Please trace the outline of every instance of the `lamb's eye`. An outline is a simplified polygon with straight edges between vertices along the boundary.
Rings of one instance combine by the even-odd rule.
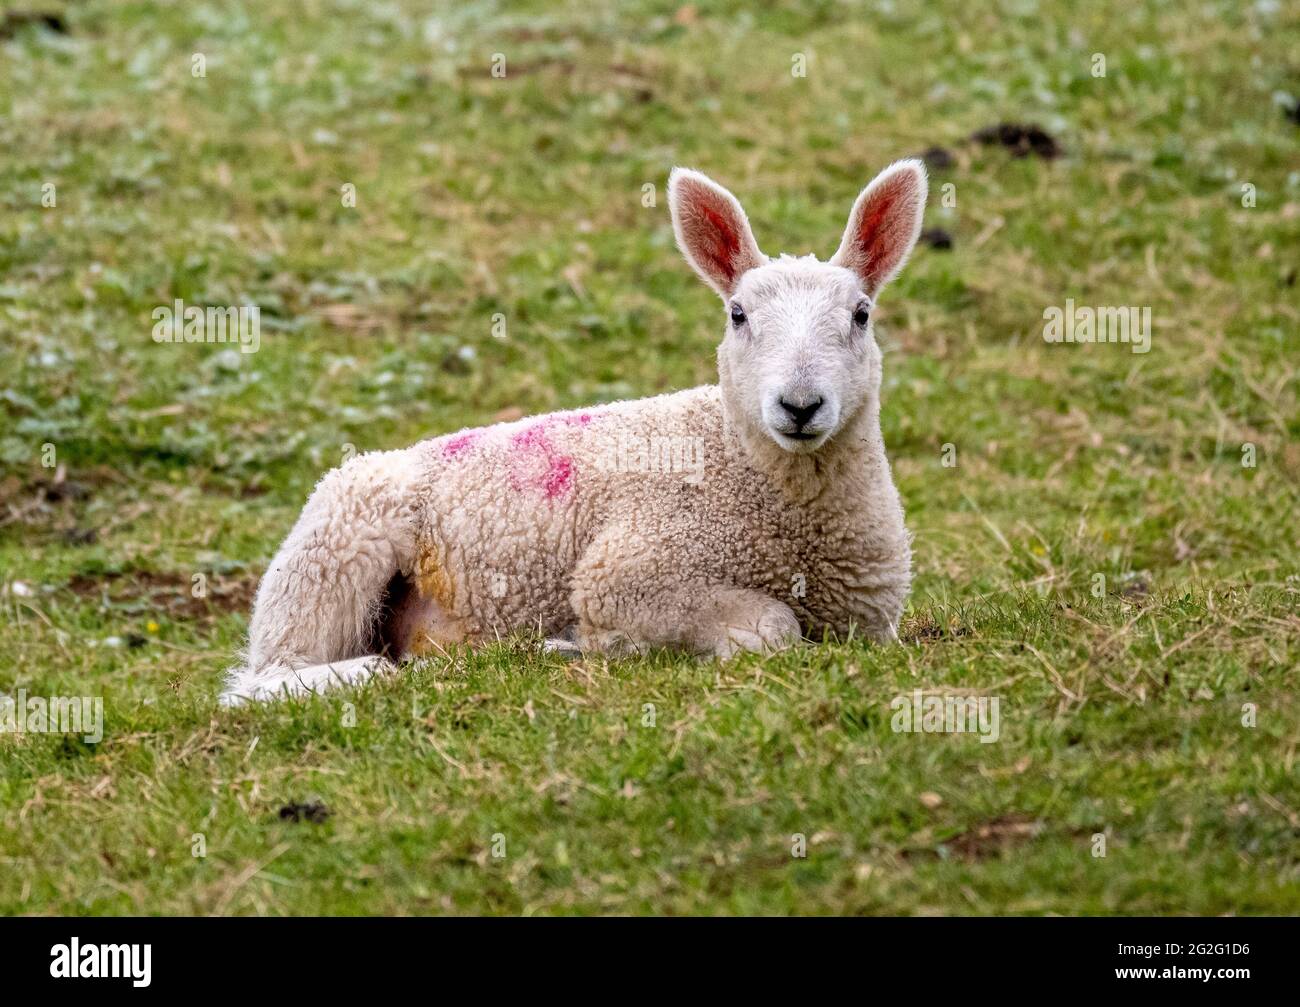
[[[866,327],[870,317],[869,306],[865,304],[861,304],[856,309],[853,316],[853,321],[856,326],[861,327]]]
[[[738,328],[746,323],[746,316],[742,308],[737,304],[732,304],[730,310],[730,318],[733,325]]]

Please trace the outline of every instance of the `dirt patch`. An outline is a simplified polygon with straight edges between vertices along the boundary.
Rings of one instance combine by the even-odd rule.
[[[1151,587],[1148,581],[1139,577],[1128,582],[1119,592],[1120,597],[1133,601],[1145,601],[1151,594]]]
[[[936,842],[926,836],[929,830],[924,830],[916,846],[900,851],[904,859],[935,859],[948,858],[968,862],[981,861],[1002,855],[1032,840],[1042,831],[1042,824],[1026,815],[1006,814],[976,825],[948,839]]]
[[[55,478],[50,480],[37,480],[31,484],[31,488],[40,498],[49,503],[59,503],[67,501],[78,501],[88,499],[92,494],[91,487],[84,483],[76,480]]]
[[[929,148],[917,155],[925,164],[929,171],[939,171],[948,169],[954,166],[955,160],[953,154],[947,149],[937,145]]]
[[[904,627],[900,637],[903,642],[917,642],[968,637],[972,635],[972,630],[966,626],[958,625],[941,625],[929,615],[918,618]]]
[[[66,466],[60,464],[49,475],[25,481],[11,475],[0,481],[0,526],[19,523],[33,525],[75,513],[76,505],[92,498],[101,486],[125,481],[121,475],[106,466],[96,466],[78,472],[77,478],[69,478]],[[73,528],[63,532],[86,534],[89,530]],[[69,544],[84,544],[74,540]]]
[[[938,250],[951,250],[953,246],[953,237],[947,230],[940,228],[930,228],[922,231],[919,237],[920,243]]]
[[[193,620],[236,611],[249,612],[259,580],[254,573],[220,576],[203,574],[203,580],[196,582],[193,575],[185,573],[140,571],[128,573],[111,571],[98,574],[78,574],[67,583],[66,588],[81,598],[98,599],[101,603],[130,610],[153,610],[163,612],[175,619]]]
[[[1024,157],[1032,155],[1048,160],[1061,156],[1062,150],[1056,140],[1041,127],[1033,124],[1001,123],[978,130],[970,138],[980,144],[1001,146],[1015,157]]]
[[[953,856],[966,861],[980,860],[1002,854],[1033,839],[1041,831],[1042,825],[1026,816],[1005,815],[978,825],[943,844]]]
[[[320,801],[313,800],[305,802],[292,802],[281,807],[278,813],[279,818],[286,821],[299,822],[307,821],[316,824],[324,823],[333,813]]]
[[[45,11],[25,11],[18,10],[8,12],[0,20],[0,39],[12,38],[21,28],[28,26],[38,26],[56,34],[68,34],[68,28],[61,15],[57,12]]]

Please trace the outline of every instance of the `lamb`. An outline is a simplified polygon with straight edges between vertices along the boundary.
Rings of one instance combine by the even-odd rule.
[[[833,258],[764,256],[736,197],[702,174],[678,167],[669,178],[670,211],[677,242],[688,263],[724,301],[727,330],[718,350],[719,385],[520,420],[433,438],[407,449],[361,454],[323,477],[258,587],[243,664],[229,672],[221,702],[229,705],[360,682],[406,658],[455,644],[475,644],[525,627],[541,630],[550,646],[617,655],[663,646],[718,658],[784,648],[806,638],[857,631],[878,642],[894,640],[911,579],[911,544],[880,432],[881,355],[871,329],[876,300],[910,255],[920,230],[928,183],[919,160],[890,165],[859,194]]]

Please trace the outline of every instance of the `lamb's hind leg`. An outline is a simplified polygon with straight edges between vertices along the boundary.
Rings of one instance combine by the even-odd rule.
[[[245,664],[230,671],[221,701],[226,705],[285,694],[306,694],[344,683],[356,683],[392,664],[374,652],[378,619],[388,583],[397,573],[409,570],[414,555],[417,463],[411,451],[361,454],[324,477],[262,579],[254,605]]]
[[[268,666],[255,673],[245,669],[232,669],[221,697],[221,705],[234,706],[246,701],[263,701],[286,697],[316,694],[331,688],[364,682],[376,673],[392,670],[394,665],[380,654],[359,657],[300,667],[283,664]]]

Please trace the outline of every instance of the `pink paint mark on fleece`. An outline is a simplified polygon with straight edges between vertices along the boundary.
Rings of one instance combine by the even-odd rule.
[[[567,457],[559,457],[551,460],[542,488],[547,499],[554,499],[567,493],[572,486],[574,475],[574,467],[572,459]]]
[[[570,417],[548,417],[518,432],[511,439],[512,456],[511,481],[515,491],[536,490],[551,500],[563,497],[573,488],[576,472],[573,459],[559,451],[548,433],[558,422],[570,426]]]
[[[511,440],[512,446],[517,450],[529,451],[538,450],[549,453],[553,449],[548,437],[546,428],[549,424],[549,420],[544,420],[527,427],[515,434]]]
[[[443,457],[447,459],[456,459],[472,448],[477,441],[482,437],[483,431],[479,430],[473,430],[455,435],[446,440],[442,446]]]

